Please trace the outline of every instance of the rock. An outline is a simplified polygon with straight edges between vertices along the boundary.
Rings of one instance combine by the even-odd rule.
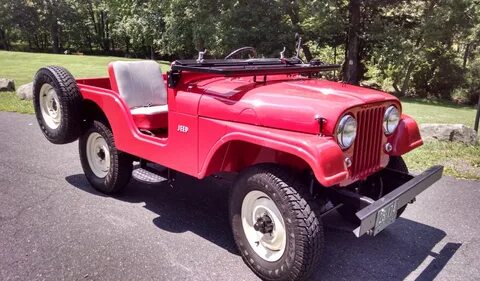
[[[431,140],[433,139],[441,141],[461,142],[467,144],[476,144],[478,141],[478,137],[476,131],[469,127],[465,125],[461,124],[421,124],[420,129],[421,135],[424,140]]]
[[[31,83],[25,84],[23,85],[18,88],[16,92],[17,96],[18,97],[23,100],[32,100],[33,98],[33,82],[29,82]]]
[[[15,91],[15,87],[14,82],[13,80],[5,78],[0,78],[0,91]]]
[[[361,86],[364,87],[370,88],[376,90],[381,90],[382,88],[383,87],[374,81],[363,81],[362,83],[361,81]]]

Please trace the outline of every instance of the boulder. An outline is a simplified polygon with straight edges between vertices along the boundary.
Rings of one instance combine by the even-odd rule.
[[[471,128],[465,125],[461,124],[421,124],[420,129],[421,135],[424,140],[431,140],[433,139],[441,141],[461,142],[467,144],[477,144],[478,140],[477,132]]]
[[[5,78],[0,78],[0,91],[15,91],[15,87],[14,82],[13,80]]]
[[[32,100],[33,98],[33,82],[29,82],[31,83],[25,84],[23,85],[18,88],[16,92],[17,96],[18,97],[23,100]]]

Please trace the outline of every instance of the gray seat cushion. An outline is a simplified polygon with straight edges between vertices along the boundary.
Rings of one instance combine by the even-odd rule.
[[[167,105],[167,92],[159,64],[153,61],[117,61],[110,63],[110,66],[113,70],[115,79],[119,93],[126,102],[130,108],[133,108],[158,105]]]

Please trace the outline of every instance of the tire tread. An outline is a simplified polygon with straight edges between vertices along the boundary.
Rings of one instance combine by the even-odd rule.
[[[34,79],[34,105],[38,122],[45,137],[51,142],[57,144],[64,144],[72,142],[78,139],[81,133],[81,124],[83,120],[82,115],[82,97],[77,85],[76,81],[72,74],[65,68],[58,66],[48,66],[40,69],[37,73]],[[61,125],[55,130],[51,130],[43,123],[43,119],[39,107],[39,100],[40,88],[44,83],[49,83],[56,88],[60,103],[62,116]]]
[[[274,276],[259,276],[266,280],[306,280],[311,276],[319,262],[323,248],[323,243],[324,239],[323,228],[319,215],[320,208],[318,204],[301,181],[298,175],[285,167],[273,164],[259,164],[248,169],[241,176],[248,178],[257,175],[266,177],[277,186],[280,194],[293,212],[296,220],[295,245],[300,247],[295,249],[295,255],[292,267],[284,278],[277,278]],[[255,267],[244,257],[244,259],[253,271],[259,274]]]
[[[119,150],[118,151],[115,145],[113,134],[108,126],[104,124],[100,121],[94,120],[90,127],[79,140],[79,150],[82,167],[87,178],[87,179],[94,188],[103,193],[108,194],[116,194],[123,190],[124,188],[129,182],[131,178],[133,166],[131,156]],[[112,158],[111,161],[111,169],[104,179],[99,178],[92,172],[87,159],[86,152],[86,145],[89,134],[93,132],[97,132],[104,137],[109,147]]]

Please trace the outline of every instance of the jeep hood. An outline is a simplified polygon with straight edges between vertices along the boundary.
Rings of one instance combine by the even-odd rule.
[[[315,79],[295,78],[286,79],[273,78],[266,83],[253,81],[253,77],[233,78],[217,78],[200,81],[195,85],[203,94],[200,101],[199,109],[199,115],[204,117],[251,124],[261,126],[315,134],[319,134],[319,124],[316,118],[325,118],[324,134],[331,135],[339,118],[351,108],[367,104],[390,101],[398,103],[398,99],[393,96],[383,92],[336,82]]]

